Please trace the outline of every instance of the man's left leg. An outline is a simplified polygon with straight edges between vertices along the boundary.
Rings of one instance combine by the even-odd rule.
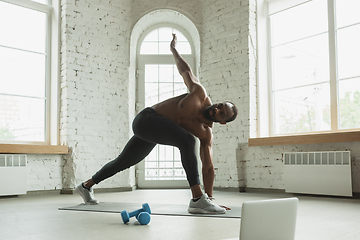
[[[76,190],[84,200],[85,203],[90,204],[97,204],[98,200],[94,197],[93,190],[92,186],[114,175],[119,172],[124,170],[136,164],[141,161],[149,154],[156,144],[142,140],[136,136],[133,136],[128,142],[119,156],[115,159],[109,162],[105,165],[96,173],[91,178],[77,186]]]

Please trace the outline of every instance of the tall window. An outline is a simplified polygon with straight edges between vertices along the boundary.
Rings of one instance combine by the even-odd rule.
[[[191,46],[183,33],[172,27],[161,27],[152,30],[146,35],[141,44],[138,58],[139,58],[138,64],[139,72],[139,88],[143,90],[139,94],[139,101],[144,103],[140,104],[145,107],[149,107],[155,104],[172,97],[187,93],[187,89],[180,74],[179,74],[172,55],[170,51],[170,43],[172,39],[172,33],[176,33],[177,37],[177,48],[180,53],[191,65],[193,61],[191,55],[192,51]],[[145,160],[144,175],[144,181],[186,180],[185,172],[182,167],[180,153],[178,149],[170,146],[158,145],[154,149]],[[143,186],[140,179],[139,185]]]
[[[45,3],[26,1],[7,0],[6,2],[0,1],[0,30],[1,34],[0,41],[0,142],[48,142],[49,116],[47,109],[49,109],[50,59],[50,33],[52,6]]]
[[[270,107],[270,128],[273,135],[277,135],[323,131],[335,131],[356,129],[360,128],[360,70],[359,66],[360,58],[360,16],[357,11],[360,7],[360,1],[356,0],[301,0],[273,1],[269,0],[267,5],[269,25],[268,38],[269,54],[268,59],[269,63],[270,93]]]

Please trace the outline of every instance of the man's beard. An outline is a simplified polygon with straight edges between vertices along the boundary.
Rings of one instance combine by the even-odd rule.
[[[214,118],[215,113],[214,111],[214,107],[212,106],[208,106],[210,107],[206,107],[203,112],[203,117],[208,120],[213,122],[217,122],[216,121]]]

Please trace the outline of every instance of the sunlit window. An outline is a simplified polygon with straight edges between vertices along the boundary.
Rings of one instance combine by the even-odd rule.
[[[143,41],[142,46],[141,44],[140,54],[171,54],[169,44],[172,39],[172,33],[176,33],[177,39],[177,49],[180,54],[191,54],[191,47],[186,37],[179,31],[173,28],[164,27],[163,28],[159,28],[152,31],[147,35]]]
[[[36,4],[29,8],[0,1],[0,30],[1,34],[0,41],[0,141],[21,141],[42,142],[46,140],[46,116],[47,94],[46,90],[48,73],[47,70],[49,57],[48,48],[48,12],[41,10],[36,10]]]
[[[270,95],[272,106],[271,117],[270,119],[274,135],[322,131],[336,131],[340,129],[351,129],[360,128],[360,70],[359,66],[360,58],[360,18],[357,11],[360,7],[360,1],[354,0],[313,0],[291,5],[291,1],[284,1],[284,8],[279,7],[279,1],[273,1],[277,4],[276,8],[269,3],[270,37],[270,72],[269,76],[271,80]],[[328,8],[328,4],[332,4],[334,8]]]
[[[360,16],[358,11],[360,8],[360,1],[356,0],[336,0],[337,40],[338,72],[338,88],[339,110],[339,129],[345,129],[360,128],[360,69],[359,65],[360,61]]]

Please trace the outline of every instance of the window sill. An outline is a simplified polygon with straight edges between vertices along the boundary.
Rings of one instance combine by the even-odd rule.
[[[249,147],[258,146],[263,146],[286,145],[310,144],[326,143],[345,142],[349,142],[360,141],[360,131],[354,131],[350,132],[346,132],[328,133],[310,134],[304,135],[282,136],[273,137],[255,138],[250,138],[248,143]]]
[[[68,154],[68,146],[60,145],[38,145],[18,144],[0,144],[0,153],[9,154]]]

